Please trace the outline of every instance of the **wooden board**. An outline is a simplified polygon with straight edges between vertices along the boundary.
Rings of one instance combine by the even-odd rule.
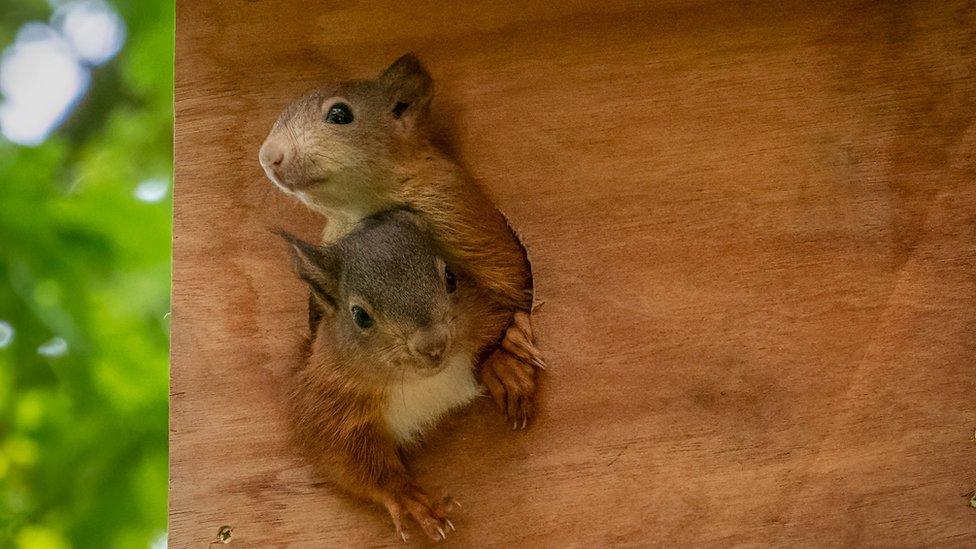
[[[223,524],[235,527],[231,547],[395,546],[392,528],[383,512],[337,496],[317,481],[288,445],[280,386],[297,360],[306,322],[304,288],[290,273],[285,248],[267,229],[283,227],[313,239],[323,223],[272,187],[257,164],[257,150],[282,105],[321,81],[372,76],[405,50],[423,58],[436,80],[435,112],[455,150],[521,231],[534,265],[538,298],[545,302],[535,322],[553,371],[545,379],[538,421],[525,433],[512,433],[486,400],[450,420],[414,461],[423,483],[447,489],[465,505],[450,545],[513,547],[620,545],[974,546],[976,513],[963,496],[976,487],[976,8],[972,2],[673,2],[637,7],[631,2],[421,2],[179,1],[177,14],[176,161],[172,359],[170,547],[205,547]]]

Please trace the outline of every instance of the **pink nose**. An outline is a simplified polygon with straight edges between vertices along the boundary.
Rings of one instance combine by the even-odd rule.
[[[259,154],[259,160],[262,166],[266,168],[277,168],[282,165],[285,159],[285,152],[284,148],[275,143],[267,142],[261,147]]]
[[[445,326],[436,326],[431,328],[419,331],[415,333],[408,343],[409,348],[415,353],[421,355],[425,355],[436,362],[441,358],[448,344],[448,332]]]

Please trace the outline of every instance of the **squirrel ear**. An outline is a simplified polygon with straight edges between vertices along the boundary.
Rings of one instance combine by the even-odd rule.
[[[279,231],[279,235],[290,244],[290,252],[293,260],[296,273],[309,286],[316,298],[330,311],[337,307],[339,271],[340,267],[338,258],[329,247],[315,246],[304,241],[285,231]]]
[[[409,127],[413,126],[427,111],[433,95],[433,80],[415,55],[408,53],[397,59],[379,76],[378,81],[387,94],[389,101],[389,107],[394,117],[402,121]]]

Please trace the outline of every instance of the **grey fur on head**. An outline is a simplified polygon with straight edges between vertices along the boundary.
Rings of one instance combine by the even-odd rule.
[[[380,321],[403,323],[416,327],[424,327],[441,320],[448,305],[443,271],[444,265],[438,254],[438,247],[416,215],[406,210],[391,210],[364,219],[348,234],[333,244],[317,247],[286,233],[280,233],[290,244],[296,270],[299,276],[323,302],[325,306],[340,310],[348,307],[352,301],[361,300]]]

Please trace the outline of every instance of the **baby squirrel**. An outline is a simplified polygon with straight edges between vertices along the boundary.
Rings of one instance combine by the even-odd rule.
[[[505,311],[511,322],[500,333],[501,345],[485,359],[478,372],[479,379],[516,428],[524,428],[532,414],[536,369],[546,366],[535,344],[529,316],[532,305],[531,273],[521,245],[505,219],[474,180],[431,140],[429,107],[433,96],[433,80],[415,56],[403,55],[375,79],[347,81],[322,87],[286,106],[260,149],[259,159],[268,177],[284,192],[294,196],[328,219],[323,240],[330,243],[348,231],[358,220],[380,211],[404,207],[416,212],[442,246],[444,258],[467,279],[486,290],[486,297],[497,311]]]
[[[406,541],[404,520],[411,517],[433,540],[441,540],[454,528],[448,517],[457,505],[451,497],[433,497],[413,483],[402,452],[445,413],[468,402],[481,393],[473,373],[480,351],[492,344],[509,321],[509,315],[491,303],[485,290],[454,273],[418,216],[402,209],[369,216],[335,243],[318,247],[281,232],[290,245],[297,275],[308,284],[321,316],[313,333],[307,363],[299,370],[290,400],[297,441],[319,472],[352,495],[383,505],[392,518],[397,534]]]

